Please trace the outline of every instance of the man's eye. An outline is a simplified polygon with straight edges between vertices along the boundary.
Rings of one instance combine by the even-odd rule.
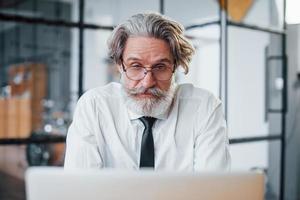
[[[154,67],[158,70],[162,70],[166,69],[166,66],[164,65],[157,65]]]
[[[141,68],[143,66],[139,65],[131,65],[132,68]]]

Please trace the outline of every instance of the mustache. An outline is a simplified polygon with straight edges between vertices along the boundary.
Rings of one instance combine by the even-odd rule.
[[[142,86],[138,88],[135,88],[127,89],[128,94],[133,95],[143,94],[145,93],[152,94],[154,96],[159,97],[163,97],[165,96],[165,92],[163,90],[156,88],[152,87],[154,88],[146,88]]]

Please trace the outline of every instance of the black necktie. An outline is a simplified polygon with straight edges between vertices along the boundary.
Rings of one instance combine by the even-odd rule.
[[[141,120],[145,127],[142,138],[141,148],[140,163],[140,168],[143,167],[150,167],[154,168],[155,164],[154,157],[154,145],[152,131],[152,127],[156,119],[157,118],[147,117],[142,117],[138,119]]]

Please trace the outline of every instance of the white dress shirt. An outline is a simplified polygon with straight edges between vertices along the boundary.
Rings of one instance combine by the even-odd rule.
[[[194,87],[190,84],[178,85],[172,106],[169,112],[159,117],[152,128],[155,152],[155,170],[161,170],[184,171],[206,171],[229,170],[230,166],[230,157],[228,149],[228,140],[226,124],[224,119],[220,100],[216,98],[208,91]],[[139,169],[141,143],[144,126],[138,118],[142,116],[133,113],[129,111],[124,103],[121,91],[122,89],[121,85],[117,83],[111,83],[103,87],[100,87],[87,91],[78,101],[74,114],[73,121],[68,131],[64,169],[83,168],[112,168]]]

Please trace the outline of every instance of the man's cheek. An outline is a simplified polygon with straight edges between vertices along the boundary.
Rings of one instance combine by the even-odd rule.
[[[129,89],[133,89],[138,87],[138,81],[134,81],[130,80],[127,79],[125,82],[125,87]]]

